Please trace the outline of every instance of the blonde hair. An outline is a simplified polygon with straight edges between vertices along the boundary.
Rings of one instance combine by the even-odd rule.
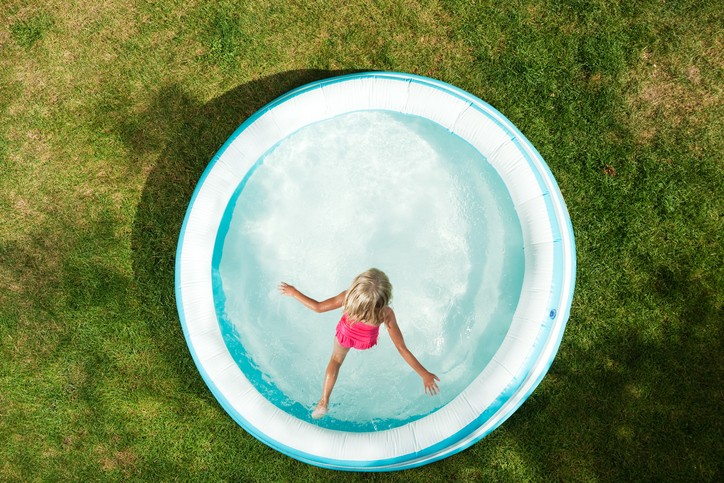
[[[392,301],[392,286],[385,273],[375,268],[371,268],[356,277],[353,281],[345,296],[343,310],[351,320],[350,322],[361,321],[374,325],[381,325],[384,321],[383,309]]]

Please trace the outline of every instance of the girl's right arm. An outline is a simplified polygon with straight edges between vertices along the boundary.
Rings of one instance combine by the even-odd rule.
[[[318,313],[326,312],[332,310],[342,307],[346,294],[346,290],[335,296],[320,302],[308,297],[293,286],[281,281],[279,287],[279,291],[284,295],[291,296],[310,309]]]

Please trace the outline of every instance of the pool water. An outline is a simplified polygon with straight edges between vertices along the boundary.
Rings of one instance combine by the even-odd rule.
[[[483,156],[468,143],[428,119],[385,111],[363,111],[343,115],[305,127],[280,142],[254,165],[235,193],[226,210],[219,230],[212,263],[215,302],[226,346],[246,376],[271,403],[298,418],[328,428],[350,431],[376,431],[400,426],[435,411],[456,397],[484,369],[505,337],[520,296],[524,267],[523,244],[520,223],[503,181]],[[378,346],[366,351],[349,351],[332,395],[328,417],[314,421],[309,414],[319,399],[340,310],[317,315],[276,290],[282,280],[320,301],[344,291],[355,276],[372,266],[385,270],[393,285],[393,307],[407,345],[427,369],[441,377],[439,396],[425,396],[420,378],[401,358],[383,326]]]

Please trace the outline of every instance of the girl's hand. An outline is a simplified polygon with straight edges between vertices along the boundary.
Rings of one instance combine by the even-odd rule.
[[[436,382],[440,380],[437,376],[429,372],[422,376],[425,392],[426,393],[431,395],[435,395],[439,393],[439,388]]]
[[[284,282],[281,282],[278,288],[281,294],[288,296],[294,296],[295,292],[297,291],[295,287]]]

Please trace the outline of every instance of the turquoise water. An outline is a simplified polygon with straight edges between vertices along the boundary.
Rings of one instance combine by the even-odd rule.
[[[423,118],[383,111],[365,111],[344,115],[306,127],[285,139],[262,158],[242,182],[226,210],[215,248],[213,278],[217,311],[227,347],[252,384],[275,405],[301,419],[329,428],[351,431],[375,431],[399,426],[435,411],[457,396],[487,365],[508,331],[521,291],[524,263],[520,223],[502,180],[477,150],[439,125]],[[402,359],[382,327],[378,346],[368,351],[351,351],[341,369],[327,417],[314,422],[309,413],[318,401],[340,311],[317,314],[277,292],[279,281],[288,282],[319,301],[342,292],[356,275],[372,266],[386,271],[394,287],[393,307],[407,345],[429,370],[441,377],[439,396],[425,396],[420,378]]]

